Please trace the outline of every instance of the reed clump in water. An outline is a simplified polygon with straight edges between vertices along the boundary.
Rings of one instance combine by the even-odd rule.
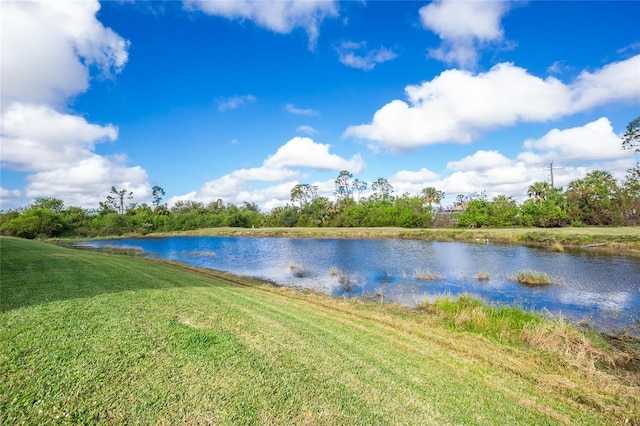
[[[524,271],[519,271],[516,277],[516,282],[530,286],[543,286],[550,285],[551,281],[549,277],[546,273],[538,271],[526,270],[522,270]]]

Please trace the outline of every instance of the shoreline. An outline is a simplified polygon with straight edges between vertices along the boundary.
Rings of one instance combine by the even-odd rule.
[[[445,242],[492,243],[538,247],[560,252],[566,249],[615,254],[636,257],[640,257],[640,227],[596,227],[574,228],[486,228],[460,229],[446,228],[442,229],[424,228],[278,228],[240,228],[222,227],[220,228],[207,228],[185,231],[151,233],[140,237],[151,238],[158,238],[176,236],[267,237],[335,239],[410,239]],[[123,236],[123,238],[134,237],[131,235]]]

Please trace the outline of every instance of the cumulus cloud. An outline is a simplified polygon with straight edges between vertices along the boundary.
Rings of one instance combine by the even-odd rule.
[[[284,108],[286,111],[293,114],[311,116],[318,115],[319,113],[318,111],[311,109],[307,109],[299,108],[295,106],[292,104],[286,104]]]
[[[398,172],[391,177],[392,182],[393,181],[422,182],[435,180],[439,177],[437,174],[425,168],[423,168],[417,171],[411,171],[403,170]]]
[[[238,96],[234,96],[227,99],[223,99],[218,101],[218,110],[222,112],[223,111],[235,109],[246,104],[252,102],[256,102],[257,98],[249,93],[248,95]]]
[[[504,36],[500,21],[503,15],[509,11],[509,2],[503,1],[491,1],[487,2],[475,1],[443,0],[436,0],[421,8],[419,12],[423,27],[439,35],[442,42],[440,47],[429,50],[429,55],[448,64],[456,64],[464,68],[474,67],[478,60],[478,50],[488,43],[496,43],[502,41]]]
[[[488,151],[480,150],[470,156],[468,156],[458,161],[452,161],[447,164],[447,169],[454,170],[488,170],[494,168],[507,167],[511,165],[511,161],[497,151]]]
[[[20,170],[35,171],[49,170],[66,167],[70,164],[92,157],[95,143],[105,140],[116,140],[118,131],[113,125],[102,126],[88,123],[83,117],[60,113],[46,106],[37,106],[13,103],[3,115],[2,126],[2,145],[0,149],[2,153],[1,163],[3,167],[8,167]]]
[[[395,59],[398,56],[393,51],[384,47],[381,47],[377,49],[367,50],[365,42],[344,42],[335,48],[335,49],[339,57],[339,61],[345,65],[350,67],[367,71],[374,69],[376,65]]]
[[[527,139],[524,143],[525,151],[520,158],[525,159],[532,158],[536,161],[544,161],[557,159],[572,160],[597,160],[611,158],[620,158],[629,157],[629,152],[622,149],[620,137],[616,135],[608,118],[602,117],[583,126],[566,129],[553,129],[539,139]]]
[[[338,2],[333,0],[239,0],[221,1],[199,0],[184,0],[185,6],[193,10],[199,10],[209,15],[220,16],[230,19],[250,20],[259,26],[281,34],[289,33],[298,28],[305,30],[309,39],[309,48],[314,49],[319,33],[319,27],[325,18],[338,16]]]
[[[522,144],[522,151],[513,158],[509,158],[497,151],[480,150],[463,158],[449,162],[446,168],[450,173],[441,177],[425,169],[416,172],[408,171],[397,172],[389,181],[403,192],[417,193],[426,186],[432,186],[445,192],[447,200],[444,205],[452,203],[457,194],[473,195],[484,190],[489,198],[499,195],[507,195],[522,203],[527,197],[526,190],[535,181],[550,181],[550,161],[554,162],[554,183],[556,187],[565,187],[572,180],[584,177],[589,172],[596,169],[609,170],[616,179],[623,179],[625,172],[635,164],[634,155],[621,150],[619,136],[615,134],[608,119],[604,117],[579,127],[563,129],[554,129],[537,139],[527,139]]]
[[[95,144],[105,141],[114,141],[118,135],[118,129],[112,124],[103,125],[89,123],[83,116],[66,113],[65,108],[70,98],[84,92],[89,88],[90,78],[96,71],[108,78],[121,71],[128,59],[128,42],[98,21],[96,15],[100,8],[99,1],[66,2],[41,0],[37,1],[3,3],[1,34],[2,38],[1,61],[1,132],[0,137],[1,167],[28,173],[26,189],[3,189],[1,203],[8,198],[50,196],[62,198],[66,204],[84,207],[96,207],[99,200],[103,200],[112,185],[135,191],[135,197],[149,195],[146,172],[139,167],[127,167],[120,158],[103,157],[95,154]]]
[[[289,141],[278,149],[276,153],[265,160],[264,165],[269,168],[311,168],[317,170],[349,170],[355,173],[360,172],[364,167],[364,162],[359,154],[357,154],[349,160],[344,159],[337,155],[329,153],[330,145],[317,143],[311,139],[306,137],[295,137]]]
[[[309,169],[320,171],[339,171],[345,169],[357,173],[363,170],[365,165],[360,155],[356,154],[348,160],[329,152],[331,145],[318,143],[307,137],[294,137],[283,145],[272,155],[267,157],[260,167],[236,170],[204,184],[199,190],[172,198],[168,204],[172,204],[179,200],[194,200],[209,202],[221,198],[228,202],[236,203],[245,201],[258,202],[265,206],[267,202],[274,206],[284,204],[289,200],[290,190],[297,183],[297,179],[308,177],[304,170]],[[255,188],[251,182],[284,182],[268,188]],[[286,196],[276,200],[275,193]]]
[[[20,207],[20,204],[23,196],[22,191],[15,189],[10,189],[0,186],[0,205],[3,209],[6,208],[16,208]]]
[[[296,181],[288,181],[280,184],[260,189],[240,192],[237,196],[238,202],[245,202],[255,203],[264,207],[267,211],[279,206],[286,204],[290,199],[291,189],[300,182]]]
[[[53,196],[63,199],[67,205],[72,205],[96,208],[100,201],[104,201],[112,185],[119,189],[125,189],[134,194],[135,200],[143,200],[151,196],[151,191],[147,181],[147,172],[139,166],[129,167],[117,158],[107,158],[96,154],[88,158],[75,162],[67,167],[38,172],[27,176],[28,184],[26,188],[26,196],[32,198],[40,196]]]
[[[393,100],[376,111],[370,124],[351,126],[345,131],[344,136],[371,140],[393,151],[400,151],[441,142],[470,143],[487,130],[513,125],[519,122],[543,122],[559,118],[612,102],[633,102],[640,98],[640,81],[637,77],[637,71],[640,67],[640,54],[629,59],[613,63],[593,72],[583,72],[573,81],[567,84],[553,77],[542,78],[532,75],[526,70],[509,63],[502,63],[483,73],[473,73],[461,70],[448,70],[431,80],[418,85],[410,85],[405,88],[407,101]]]
[[[90,66],[95,66],[103,73],[108,75],[119,72],[128,60],[128,42],[98,21],[95,15],[101,7],[97,1],[70,2],[40,0],[24,2],[3,2],[2,27],[1,71],[0,75],[2,90],[1,97],[3,108],[17,102],[62,106],[70,96],[74,96],[88,90]]]

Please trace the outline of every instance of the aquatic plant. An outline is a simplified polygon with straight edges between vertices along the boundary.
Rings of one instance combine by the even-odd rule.
[[[519,272],[516,278],[517,282],[523,284],[531,286],[540,286],[547,285],[551,284],[551,280],[546,273],[538,271],[524,270]]]
[[[339,268],[336,266],[332,266],[330,269],[330,275],[333,276],[337,276],[340,272]]]
[[[431,280],[435,280],[439,278],[438,276],[427,270],[414,269],[414,278],[418,280],[425,280],[429,281]]]
[[[114,254],[135,255],[139,255],[144,253],[143,249],[139,247],[117,246],[106,245],[104,246],[96,248],[96,251],[105,252]]]
[[[298,268],[293,271],[293,275],[298,278],[302,278],[306,276],[307,275],[305,271],[302,269]]]
[[[217,254],[213,251],[203,251],[201,252],[197,251],[193,251],[189,253],[189,257],[215,257],[216,255]]]
[[[342,289],[344,293],[351,293],[354,289],[355,287],[351,280],[351,278],[346,274],[341,274],[339,278],[339,288]]]
[[[476,279],[480,281],[485,281],[490,279],[490,274],[489,272],[485,270],[481,270],[477,275],[476,273]]]

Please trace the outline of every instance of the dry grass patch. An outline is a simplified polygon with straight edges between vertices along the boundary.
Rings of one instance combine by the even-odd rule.
[[[557,242],[554,242],[549,250],[560,253],[565,251],[564,247],[561,243]]]
[[[603,347],[596,346],[593,341],[587,338],[585,333],[570,325],[562,316],[555,320],[542,322],[537,324],[529,324],[523,328],[522,335],[523,341],[528,345],[539,348],[549,352],[559,354],[572,365],[585,369],[590,372],[596,371],[596,364],[614,368],[626,368],[633,363],[633,354],[628,352],[614,350],[610,347],[606,348],[603,341]]]

